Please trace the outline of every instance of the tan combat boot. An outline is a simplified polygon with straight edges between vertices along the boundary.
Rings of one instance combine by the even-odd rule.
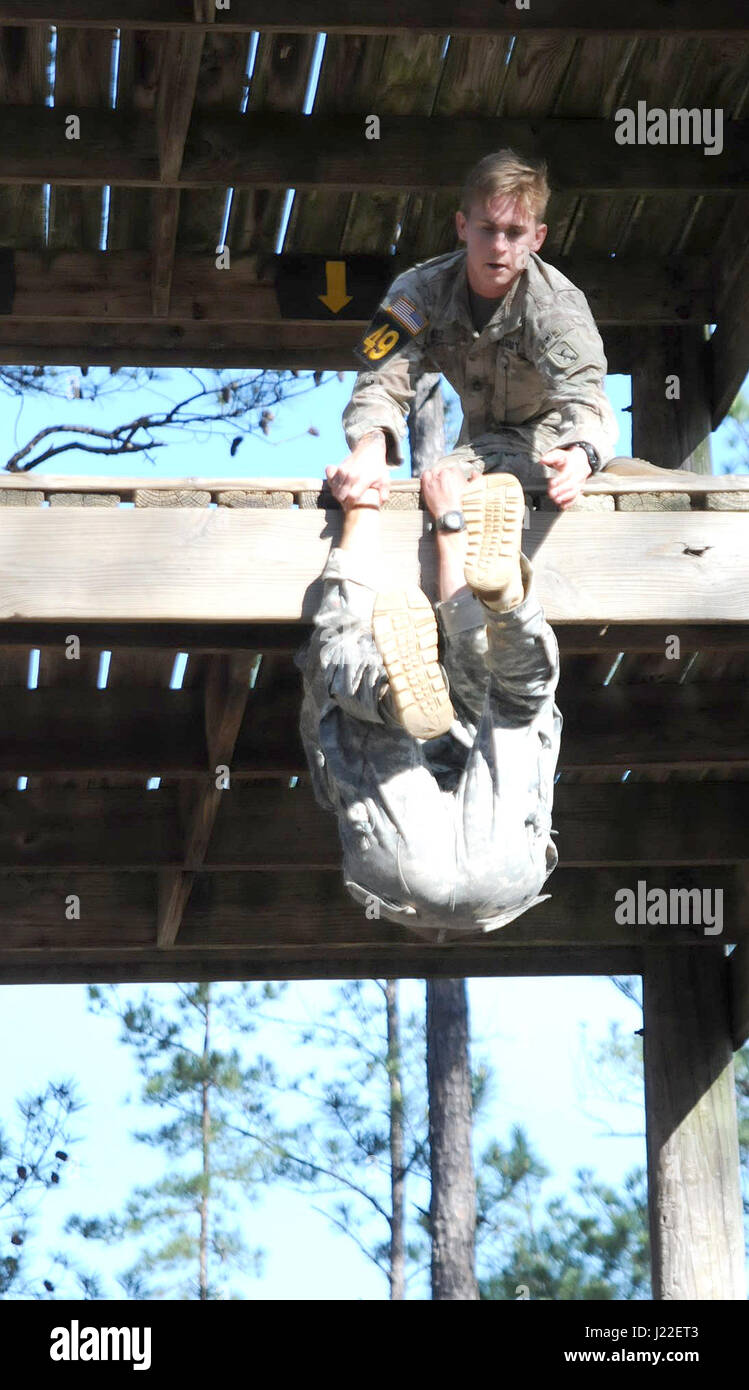
[[[520,559],[525,501],[521,484],[514,475],[492,473],[481,477],[468,484],[463,494],[461,504],[468,534],[468,542],[465,572],[466,583],[489,606],[498,612],[520,604],[524,595]]]
[[[429,600],[422,590],[415,586],[409,589],[381,592],[375,599],[372,622],[374,640],[383,660],[389,683],[389,690],[384,697],[392,714],[406,731],[415,738],[430,739],[447,733],[455,717],[444,673],[438,659],[438,632],[435,613]]]

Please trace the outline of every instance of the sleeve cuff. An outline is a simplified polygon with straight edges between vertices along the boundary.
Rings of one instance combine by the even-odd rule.
[[[478,627],[486,627],[487,615],[479,599],[472,592],[453,599],[438,602],[435,606],[444,634],[449,636]]]

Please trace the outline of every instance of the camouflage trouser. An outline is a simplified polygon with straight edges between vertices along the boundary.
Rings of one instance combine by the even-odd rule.
[[[481,473],[506,472],[517,477],[523,486],[545,483],[553,474],[553,469],[540,463],[526,451],[518,447],[514,441],[498,434],[486,433],[464,444],[456,446],[450,453],[443,456],[439,463],[447,461],[459,467],[467,478],[473,469]],[[608,461],[605,468],[596,477],[639,476],[663,477],[666,481],[673,476],[674,470],[661,468],[641,458],[617,456]],[[679,474],[694,477],[700,476],[680,468]]]
[[[504,924],[547,896],[538,893],[559,860],[550,830],[554,775],[563,720],[553,698],[559,675],[558,645],[535,596],[531,563],[521,557],[525,596],[518,607],[496,615],[470,593],[436,605],[443,641],[442,659],[456,716],[449,734],[427,744],[408,735],[379,702],[387,683],[384,668],[371,634],[372,607],[380,576],[368,571],[351,552],[333,548],[323,574],[323,596],[311,642],[300,665],[306,676],[302,726],[309,758],[337,814],[346,887],[370,917],[382,916],[438,940],[456,933],[489,931]],[[446,744],[456,766],[451,790],[441,787],[433,770],[437,744]]]

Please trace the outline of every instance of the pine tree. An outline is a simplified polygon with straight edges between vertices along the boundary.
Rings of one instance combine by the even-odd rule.
[[[275,1076],[262,1056],[247,1066],[236,1047],[217,1047],[216,1036],[225,1029],[249,1035],[255,1031],[258,993],[247,986],[223,993],[211,982],[174,986],[171,1001],[160,1005],[145,992],[140,1002],[121,1004],[116,989],[89,988],[92,1010],[121,1018],[121,1040],[133,1048],[144,1083],[141,1100],[169,1116],[154,1129],[135,1133],[137,1141],[163,1153],[169,1168],[156,1182],[135,1188],[122,1213],[94,1218],[71,1216],[67,1228],[90,1240],[134,1241],[140,1250],[132,1266],[117,1279],[129,1298],[169,1298],[210,1300],[243,1296],[228,1282],[232,1271],[244,1276],[260,1274],[264,1252],[248,1245],[234,1216],[236,1196],[255,1201],[274,1170],[272,1154],[278,1135],[265,1099]],[[238,1136],[241,1115],[251,1112],[259,1143]],[[275,999],[279,988],[266,984],[259,995]]]
[[[79,1141],[71,1134],[70,1119],[84,1107],[77,1097],[74,1081],[49,1082],[42,1092],[26,1095],[16,1101],[17,1119],[13,1132],[0,1126],[0,1239],[3,1248],[0,1257],[0,1298],[46,1299],[54,1294],[59,1281],[57,1270],[65,1268],[63,1258],[40,1255],[35,1248],[33,1220],[47,1194],[59,1188],[71,1147]]]

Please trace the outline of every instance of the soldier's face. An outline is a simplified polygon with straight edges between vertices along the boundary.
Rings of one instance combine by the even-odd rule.
[[[456,212],[456,226],[459,238],[466,242],[468,279],[472,289],[478,294],[491,298],[500,297],[508,291],[528,264],[529,251],[539,251],[547,232],[547,226],[527,214],[520,203],[509,195],[496,195],[483,203],[475,202],[467,219],[461,211]]]

